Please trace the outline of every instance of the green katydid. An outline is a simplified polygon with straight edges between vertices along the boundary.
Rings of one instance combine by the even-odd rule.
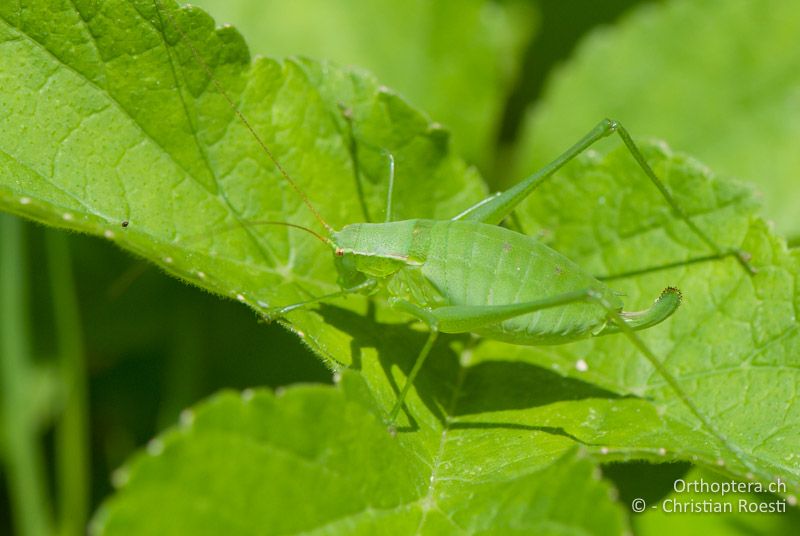
[[[416,377],[430,353],[439,333],[471,333],[519,345],[563,344],[584,338],[617,333],[625,335],[656,369],[691,413],[743,464],[752,469],[740,449],[728,440],[694,403],[675,378],[634,332],[659,324],[677,310],[681,298],[679,290],[668,286],[646,311],[624,312],[621,299],[609,286],[581,269],[576,263],[533,238],[499,225],[521,202],[554,173],[599,140],[616,133],[674,213],[713,253],[699,260],[721,259],[732,255],[748,273],[755,273],[745,252],[721,247],[693,222],[656,175],[626,130],[616,121],[605,119],[548,165],[506,191],[488,197],[448,220],[412,219],[392,222],[392,196],[394,180],[394,159],[388,154],[389,182],[385,222],[381,223],[351,223],[337,231],[327,223],[233,102],[168,10],[164,12],[186,43],[190,51],[254,139],[324,229],[322,233],[288,222],[250,222],[254,224],[284,225],[305,230],[330,247],[339,277],[341,291],[272,309],[269,317],[282,317],[292,311],[350,294],[383,295],[392,307],[426,324],[429,333],[385,421],[392,428]],[[153,0],[161,14],[160,0]],[[669,265],[675,266],[698,261],[694,260]]]

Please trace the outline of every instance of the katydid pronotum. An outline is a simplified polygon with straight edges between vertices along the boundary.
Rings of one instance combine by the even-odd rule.
[[[702,261],[733,256],[750,275],[755,272],[746,253],[738,249],[721,247],[693,222],[649,165],[625,128],[617,121],[605,119],[552,162],[508,190],[490,196],[448,220],[417,219],[392,221],[392,196],[394,181],[394,158],[386,153],[389,179],[385,222],[350,223],[338,231],[328,224],[232,100],[170,12],[162,9],[160,0],[154,0],[161,24],[171,23],[216,88],[263,151],[322,227],[321,233],[290,222],[250,222],[254,224],[285,225],[307,231],[331,249],[341,291],[272,309],[267,316],[277,319],[295,310],[351,294],[382,295],[393,308],[422,322],[428,329],[427,339],[385,419],[392,430],[417,375],[430,354],[439,333],[468,333],[520,345],[551,345],[615,333],[626,337],[661,375],[679,399],[728,452],[749,469],[753,468],[740,448],[730,441],[696,405],[673,375],[635,333],[662,322],[677,310],[682,297],[676,288],[667,287],[648,310],[626,313],[617,292],[564,256],[533,238],[499,225],[521,202],[559,169],[601,139],[616,134],[676,216],[712,251]],[[698,261],[694,259],[669,265],[678,266]]]

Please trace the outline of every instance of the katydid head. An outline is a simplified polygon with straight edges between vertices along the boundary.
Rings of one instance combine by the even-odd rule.
[[[331,237],[336,244],[337,266],[348,267],[372,278],[385,278],[395,273],[404,266],[421,264],[424,260],[415,253],[422,250],[419,246],[420,239],[424,240],[428,236],[417,230],[426,224],[424,220],[407,220],[385,223],[358,223],[346,225],[341,231],[332,233]]]

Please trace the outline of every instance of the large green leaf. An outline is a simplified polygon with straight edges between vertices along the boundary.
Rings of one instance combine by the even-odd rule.
[[[443,217],[480,198],[483,188],[472,171],[448,152],[448,135],[368,76],[309,61],[276,62],[265,58],[250,65],[247,48],[233,28],[214,31],[211,19],[197,9],[174,15],[158,14],[151,0],[135,2],[112,1],[93,7],[47,2],[18,14],[9,4],[2,5],[2,128],[0,204],[7,210],[53,224],[101,235],[151,259],[170,272],[213,291],[244,301],[257,308],[288,303],[334,288],[336,279],[327,248],[305,233],[281,228],[238,224],[258,220],[286,221],[320,228],[299,197],[280,176],[186,45],[171,47],[180,37],[175,21],[215,75],[215,79],[248,118],[319,212],[336,228],[347,222],[382,219],[389,164],[384,151],[391,151],[397,163],[395,214]],[[317,347],[350,345],[327,329],[328,336],[317,339]],[[316,334],[317,317],[308,315],[302,330]]]
[[[585,39],[570,62],[552,76],[543,99],[529,115],[523,139],[518,148],[518,173],[535,169],[552,154],[563,149],[597,120],[608,116],[620,120],[635,134],[666,139],[676,148],[697,156],[721,173],[754,182],[764,195],[766,217],[775,221],[779,229],[791,236],[800,235],[800,213],[796,210],[798,199],[796,192],[800,170],[800,153],[796,150],[800,127],[800,49],[795,45],[800,31],[800,4],[791,0],[674,0],[641,6],[617,25],[599,30]]]
[[[492,164],[492,151],[502,117],[504,102],[517,73],[523,47],[530,38],[534,18],[530,3],[521,1],[453,0],[407,0],[403,2],[388,0],[298,0],[289,1],[202,0],[196,4],[215,14],[217,20],[233,23],[243,32],[253,50],[274,57],[300,54],[332,60],[342,65],[357,65],[370,70],[377,77],[452,131],[455,146],[461,155],[485,169]]]
[[[433,451],[415,434],[392,438],[379,418],[366,409],[372,404],[363,398],[361,381],[348,375],[343,388],[313,387],[292,388],[277,396],[265,391],[221,394],[195,410],[186,410],[181,427],[156,440],[114,478],[122,490],[95,517],[94,532],[112,534],[438,534],[461,533],[500,534],[620,534],[624,523],[621,509],[612,502],[610,485],[599,480],[599,474],[583,451],[572,450],[554,458],[542,450],[530,468],[522,471],[507,467],[509,454],[530,458],[529,447],[522,442],[487,453],[478,434],[443,434]]]
[[[397,159],[396,216],[447,218],[481,196],[483,185],[448,149],[446,134],[367,76],[312,61],[278,63],[264,59],[251,63],[241,38],[231,28],[214,32],[210,19],[196,10],[158,14],[152,1],[107,1],[96,12],[79,3],[0,12],[0,111],[0,207],[52,224],[105,236],[206,289],[237,298],[258,310],[336,288],[331,253],[312,237],[298,231],[249,224],[265,218],[320,227],[294,191],[280,178],[175,29],[181,27],[221,84],[318,210],[337,228],[347,222],[382,219],[388,167],[385,149]],[[768,480],[778,475],[798,489],[796,376],[799,344],[796,321],[798,258],[753,215],[749,192],[711,175],[702,165],[657,146],[647,146],[648,157],[698,223],[723,245],[750,250],[760,274],[751,278],[732,260],[698,264],[617,282],[629,310],[644,307],[668,284],[680,284],[688,301],[673,319],[643,335],[708,418],[745,454],[737,461],[691,413],[623,336],[559,347],[529,348],[477,342],[467,335],[442,338],[411,393],[395,440],[374,420],[331,445],[359,470],[358,448],[368,444],[394,461],[375,470],[404,486],[393,504],[413,504],[432,496],[440,506],[425,523],[457,523],[500,532],[507,519],[479,513],[503,509],[502,486],[551,471],[589,471],[570,454],[580,447],[598,460],[691,460],[742,477]],[[708,253],[680,222],[676,222],[626,153],[617,151],[605,159],[585,158],[572,165],[520,212],[519,224],[598,273],[611,273]],[[380,301],[351,298],[290,315],[291,326],[333,367],[351,366],[361,408],[379,416],[389,409],[426,335]],[[231,449],[226,466],[213,467],[218,492],[148,503],[120,500],[116,512],[131,511],[167,524],[180,521],[182,508],[220,510],[232,487],[243,472],[257,485],[274,481],[258,454]],[[305,415],[275,423],[275,434],[313,443],[314,429],[355,430],[343,410],[321,413],[316,405],[312,427]],[[208,478],[208,470],[189,455],[169,463],[190,482],[176,490],[164,465],[140,466],[169,495]],[[304,507],[336,516],[309,476],[279,483],[285,493],[302,494]],[[342,408],[333,391],[297,390],[298,406],[310,404],[319,391],[332,408]],[[524,503],[548,498],[564,502],[584,495],[550,487]],[[338,482],[357,505],[374,488]],[[464,482],[497,487],[470,502]],[[613,506],[605,505],[607,531],[617,532],[620,525]],[[259,516],[275,515],[270,504],[248,494]],[[220,419],[239,429],[236,408],[224,405]],[[577,516],[572,524],[551,529],[564,532],[584,525]],[[538,524],[545,516],[533,505],[527,514]],[[298,521],[282,505],[286,524]],[[241,518],[220,521],[236,528]],[[198,440],[198,450],[215,445]]]

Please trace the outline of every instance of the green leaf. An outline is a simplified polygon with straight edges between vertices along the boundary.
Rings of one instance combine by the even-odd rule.
[[[385,84],[398,91],[412,103],[430,114],[432,118],[453,132],[454,144],[459,154],[484,169],[491,165],[492,151],[502,119],[504,100],[517,74],[524,46],[531,37],[535,17],[530,3],[521,1],[497,2],[482,0],[395,1],[389,0],[307,0],[254,2],[243,0],[202,0],[196,4],[215,14],[216,20],[234,23],[243,33],[254,50],[273,57],[301,55],[332,60],[342,65],[356,65],[370,70]]]
[[[551,155],[561,151],[599,119],[609,116],[624,123],[635,137],[652,136],[667,140],[675,148],[695,154],[719,173],[752,181],[763,192],[766,217],[775,221],[779,230],[791,236],[800,235],[800,214],[797,210],[796,184],[800,169],[800,154],[796,149],[800,128],[800,49],[794,44],[800,31],[800,5],[788,0],[701,0],[673,0],[643,5],[613,27],[601,29],[585,39],[569,63],[551,77],[542,101],[530,113],[518,152],[517,172],[506,178],[510,181],[542,165]]]
[[[1,12],[0,29],[0,207],[41,221],[104,236],[156,262],[167,271],[212,291],[240,299],[260,311],[338,288],[329,250],[311,236],[296,230],[251,224],[263,219],[320,227],[297,194],[284,182],[197,61],[188,41],[312,203],[333,226],[383,217],[389,150],[397,159],[396,217],[450,217],[485,194],[477,175],[450,153],[446,134],[368,76],[311,61],[250,61],[245,45],[232,28],[214,31],[211,20],[199,10],[157,12],[152,1],[134,2],[108,1],[96,9],[65,2],[58,17],[43,17],[44,8]],[[644,307],[668,284],[679,284],[688,303],[668,322],[642,334],[703,412],[746,454],[739,462],[698,422],[624,337],[616,336],[559,347],[531,348],[477,342],[467,335],[441,338],[410,394],[396,439],[389,439],[377,420],[334,444],[346,454],[367,444],[393,455],[388,474],[415,492],[390,490],[409,504],[432,493],[445,514],[431,514],[424,522],[472,526],[512,518],[476,514],[503,509],[505,484],[521,479],[524,490],[545,471],[569,471],[576,447],[596,460],[691,460],[742,478],[752,469],[762,481],[779,474],[796,492],[800,478],[797,430],[798,261],[752,212],[750,193],[732,183],[717,179],[698,163],[656,145],[647,147],[647,156],[697,222],[723,245],[749,250],[760,273],[751,278],[732,260],[698,264],[617,282],[629,311]],[[573,164],[520,211],[519,224],[597,273],[611,273],[709,253],[670,212],[624,151],[602,159],[587,157]],[[381,417],[391,406],[427,334],[378,300],[351,298],[290,315],[291,327],[333,367],[354,369],[363,409]],[[190,457],[170,465],[198,484],[218,470],[221,492],[229,492],[241,473],[258,482],[260,464],[232,449],[225,465],[207,469]],[[353,428],[341,407],[328,399],[334,410],[284,423],[273,432],[311,442],[315,427],[343,432]],[[310,492],[308,481],[279,483],[304,499],[302,508],[324,510],[330,494]],[[524,504],[547,499],[567,506],[580,492],[547,486]],[[168,523],[183,521],[162,501],[132,510]],[[473,505],[461,491],[463,481],[488,486]],[[221,510],[219,503],[189,500],[186,508]],[[619,533],[618,512],[597,526]],[[219,419],[238,429],[235,409],[225,409]],[[157,464],[150,478],[163,483],[169,469]],[[352,485],[350,496],[371,496],[360,482]],[[539,523],[536,508],[519,512]],[[251,510],[264,505],[251,493]],[[578,471],[591,473],[589,460]]]
[[[731,181],[720,180],[699,163],[662,145],[645,146],[646,157],[696,222],[722,247],[741,248],[750,253],[759,274],[750,277],[734,259],[699,263],[608,282],[622,293],[627,310],[644,309],[666,285],[682,289],[685,305],[663,325],[641,332],[641,336],[720,431],[746,453],[747,462],[761,470],[768,481],[780,476],[796,491],[800,467],[796,453],[800,445],[797,430],[800,407],[795,392],[800,341],[797,318],[800,297],[797,292],[799,255],[788,252],[784,241],[771,234],[764,222],[752,214],[755,208],[749,190]],[[699,257],[711,253],[683,223],[676,219],[623,146],[604,158],[590,156],[570,165],[566,171],[538,191],[521,211],[519,220],[527,233],[540,236],[596,275],[612,275]],[[600,451],[631,456],[636,448],[709,465],[723,464],[741,476],[748,472],[706,439],[700,427],[674,393],[625,338],[616,335],[559,347],[521,348],[511,354],[497,343],[484,346],[478,355],[487,361],[523,359],[616,392],[644,396],[654,404],[649,409],[636,408],[637,416],[622,409],[633,402],[625,399],[587,412],[592,418],[566,429],[584,442],[605,446]],[[533,422],[534,416],[510,410],[496,416],[508,422]],[[560,418],[552,426],[569,425]]]
[[[381,420],[367,410],[360,378],[346,375],[343,388],[297,387],[275,395],[267,391],[222,394],[183,415],[182,426],[155,440],[115,478],[121,489],[103,508],[94,521],[93,532],[108,534],[295,534],[299,533],[394,534],[450,534],[456,532],[488,534],[620,534],[623,526],[621,509],[611,501],[609,485],[599,480],[593,463],[575,449],[557,458],[543,452],[536,456],[537,467],[521,471],[509,470],[506,455],[531,456],[526,444],[486,453],[480,435],[461,432],[441,436],[437,449],[432,450],[416,435],[390,436]],[[553,497],[570,497],[569,504]]]
[[[215,79],[254,127],[317,210],[337,228],[349,222],[383,218],[389,150],[397,162],[394,214],[443,217],[480,198],[485,191],[476,174],[448,152],[448,134],[367,75],[316,62],[259,60],[251,64],[246,46],[231,27],[215,31],[211,19],[198,9],[159,15],[153,1],[113,1],[75,11],[71,3],[43,5],[60,12],[59,17],[37,16],[33,7],[21,16],[9,6],[3,7],[0,42],[3,52],[0,137],[0,207],[51,224],[104,236],[154,261],[172,273],[215,292],[244,301],[259,309],[290,303],[335,288],[336,276],[331,264],[318,262],[330,252],[310,235],[282,227],[250,225],[252,221],[278,220],[320,229],[313,216],[281,176],[214,85],[187,42],[214,73]],[[349,346],[346,338],[329,330],[312,344],[319,348]],[[296,327],[311,334],[319,331],[318,316],[308,315]]]

